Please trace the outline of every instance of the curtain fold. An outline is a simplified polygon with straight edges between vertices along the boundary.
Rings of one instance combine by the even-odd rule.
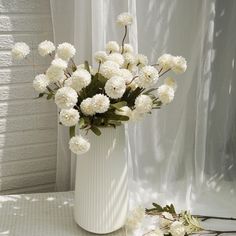
[[[148,0],[131,0],[127,1],[103,0],[72,0],[68,1],[58,0],[51,0],[55,38],[56,43],[67,41],[73,43],[78,50],[76,62],[81,64],[86,58],[93,64],[92,55],[95,51],[103,49],[107,41],[112,40],[121,41],[123,31],[115,25],[116,16],[121,12],[130,11],[134,17],[134,22],[129,32],[129,41],[134,46],[135,50],[147,55],[151,63],[155,63],[158,57],[164,53],[184,56],[188,62],[187,72],[183,76],[169,75],[177,79],[178,87],[174,102],[149,116],[142,121],[134,124],[129,124],[127,128],[129,158],[132,177],[130,184],[132,192],[131,206],[138,203],[145,204],[155,201],[162,203],[168,203],[172,202],[182,209],[187,208],[197,213],[226,215],[236,217],[236,109],[234,103],[236,99],[235,63],[236,45],[236,32],[233,30],[236,22],[236,2],[232,0],[225,1],[215,0]],[[68,150],[68,133],[67,129],[59,127],[58,138],[57,190],[67,190],[73,188],[75,159]]]

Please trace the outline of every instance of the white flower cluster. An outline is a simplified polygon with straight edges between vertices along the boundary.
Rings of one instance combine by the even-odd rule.
[[[129,13],[125,12],[126,13],[121,13],[123,14],[118,15],[117,19],[117,23],[122,26],[126,26],[132,24],[133,20],[133,18]]]
[[[166,84],[164,84],[160,86],[157,91],[157,94],[160,100],[163,104],[169,104],[174,98],[174,93],[175,93],[173,88],[170,86]]]
[[[55,95],[55,103],[57,104],[58,108],[63,109],[68,109],[72,108],[76,105],[78,96],[76,91],[73,89],[69,87],[63,87],[59,89],[58,89]]]
[[[184,225],[180,222],[179,221],[175,221],[171,224],[170,228],[170,232],[172,236],[184,236],[186,232]]]
[[[30,53],[30,49],[28,45],[26,43],[22,42],[19,42],[15,44],[12,49],[11,54],[12,52],[12,57],[15,59],[20,60],[24,58]]]
[[[55,52],[55,45],[50,41],[46,40],[42,42],[38,45],[38,50],[39,54],[43,57],[47,55],[51,55],[53,52],[54,50]]]
[[[137,112],[142,113],[147,113],[151,111],[152,109],[152,107],[153,103],[151,98],[147,95],[140,95],[136,98],[135,103],[135,108]]]
[[[166,71],[170,69],[174,71],[175,73],[180,74],[185,72],[187,68],[187,63],[185,59],[181,56],[173,56],[170,54],[163,54],[163,55],[159,57],[157,63],[160,67],[161,68]]]
[[[75,47],[69,43],[65,43],[67,42],[60,44],[59,43],[56,54],[57,56],[58,57],[66,61],[67,61],[73,57],[75,55],[76,51]]]
[[[52,65],[47,69],[46,74],[47,77],[50,82],[51,83],[55,83],[59,81],[64,80],[65,77],[64,72],[62,69],[60,69],[57,67],[53,65]]]
[[[88,86],[91,82],[91,75],[87,70],[83,69],[77,69],[72,75],[69,79],[66,80],[65,85],[72,88],[77,92],[79,93],[82,89]]]
[[[106,61],[107,59],[107,53],[104,51],[99,51],[94,54],[94,58],[97,63],[102,63]]]
[[[126,89],[126,86],[125,81],[122,77],[116,76],[115,76],[106,82],[105,87],[105,91],[106,93],[110,98],[117,99],[122,97]]]
[[[154,85],[157,81],[159,77],[158,71],[154,68],[156,67],[150,66],[144,66],[141,70],[139,76],[139,81],[138,79],[139,86],[143,88],[147,88]]]
[[[66,61],[65,61],[60,58],[55,58],[57,59],[54,59],[51,63],[53,67],[59,70],[65,70],[66,69],[68,65]]]
[[[105,95],[101,94],[96,94],[91,98],[87,98],[82,101],[80,105],[80,108],[83,114],[87,116],[89,116],[93,115],[97,113],[104,113],[108,110],[110,106],[110,102],[109,98]]]
[[[115,62],[111,61],[107,61],[102,64],[99,72],[105,77],[108,79],[109,79],[114,76],[119,75],[119,65]]]
[[[44,74],[41,74],[37,75],[33,81],[33,87],[37,92],[42,93],[46,91],[47,87],[49,84],[49,82],[47,78]]]
[[[78,123],[80,116],[78,110],[71,108],[69,109],[62,109],[60,112],[59,119],[61,123],[65,126],[70,126],[68,127],[74,126]]]
[[[138,207],[131,211],[130,213],[128,219],[127,217],[126,225],[126,229],[128,233],[128,235],[137,235],[158,236],[162,236],[171,234],[173,236],[185,236],[187,231],[185,226],[182,222],[175,219],[173,217],[169,212],[164,212],[159,216],[153,216],[145,215],[144,209],[142,207]],[[159,222],[158,220],[159,217]]]
[[[89,151],[90,147],[90,144],[87,139],[86,139],[80,135],[75,135],[77,136],[72,137],[69,142],[69,147],[72,152],[78,155],[83,154]]]

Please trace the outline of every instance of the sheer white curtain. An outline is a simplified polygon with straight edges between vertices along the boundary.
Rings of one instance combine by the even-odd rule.
[[[151,62],[156,62],[157,57],[165,52],[186,57],[188,64],[188,69],[184,76],[176,76],[178,83],[178,88],[174,102],[149,116],[144,121],[129,125],[128,129],[129,143],[129,155],[133,177],[130,185],[132,190],[132,202],[140,202],[145,204],[152,201],[167,203],[173,202],[180,208],[188,208],[201,213],[236,216],[236,109],[234,103],[236,99],[235,63],[236,47],[236,33],[234,29],[236,21],[236,2],[232,0],[225,1],[215,0],[131,0],[127,1],[103,0],[51,0],[56,43],[68,41],[74,44],[78,50],[76,62],[81,63],[85,58],[92,62],[92,52],[103,49],[106,41],[121,39],[123,31],[115,26],[116,15],[124,11],[130,11],[135,19],[129,34],[129,40],[139,52],[147,55]],[[71,156],[67,146],[68,138],[67,130],[59,127],[58,138],[58,159],[57,182],[58,191],[73,188],[74,176],[74,164],[75,158]]]

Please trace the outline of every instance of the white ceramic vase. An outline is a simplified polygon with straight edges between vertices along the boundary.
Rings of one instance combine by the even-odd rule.
[[[127,171],[128,167],[125,149],[125,132],[123,125],[116,128],[102,128],[102,134],[98,137],[91,132],[87,136],[91,144],[91,149],[85,154],[77,157],[76,178],[74,214],[75,220],[79,226],[90,232],[100,234],[104,234],[113,232],[124,226],[127,214],[128,204],[128,191],[127,184],[128,180]]]

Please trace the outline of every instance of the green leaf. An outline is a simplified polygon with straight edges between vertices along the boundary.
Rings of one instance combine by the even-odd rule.
[[[111,120],[110,119],[109,124],[114,126],[118,126],[122,125],[121,121]]]
[[[128,121],[129,119],[129,117],[127,116],[114,114],[110,114],[106,117],[110,120],[114,120],[123,121]]]
[[[125,91],[125,93],[122,98],[122,100],[128,101],[127,102],[128,106],[131,107],[134,105],[135,101],[135,99],[145,90],[142,88],[137,88],[133,91],[129,89],[127,93]]]
[[[48,94],[47,96],[47,100],[50,100],[53,96],[53,94]]]
[[[111,107],[113,107],[117,109],[121,109],[119,108],[123,107],[127,105],[127,102],[125,101],[120,101],[122,102],[118,102],[114,104],[111,104]]]
[[[70,138],[74,137],[75,135],[75,127],[77,126],[71,126],[69,129]]]
[[[101,132],[99,128],[95,126],[93,126],[90,128],[92,132],[98,136],[102,135],[101,134]]]
[[[82,95],[80,92],[80,96],[84,97],[82,98],[84,99],[88,97],[91,97],[95,95],[95,94],[102,93],[104,87],[106,82],[102,82],[98,79],[99,75],[97,72],[94,76],[92,76],[91,82],[86,88],[81,91],[83,91]]]
[[[90,73],[90,70],[88,61],[85,61],[84,64],[86,70]]]
[[[106,81],[107,83],[107,78],[102,75],[99,73],[97,73],[97,79],[102,83],[105,85]]]
[[[156,211],[156,208],[149,208],[151,209],[146,208],[145,211],[147,213],[154,211]]]
[[[85,124],[85,122],[84,118],[81,117],[79,120],[79,128],[83,128]]]
[[[77,66],[76,65],[72,65],[71,67],[73,72],[75,72],[77,70]]]
[[[153,207],[154,206],[157,211],[162,212],[163,212],[163,208],[159,205],[155,203],[152,203]]]
[[[170,207],[171,212],[176,214],[176,212],[175,208],[173,204],[171,204]]]
[[[36,99],[40,98],[44,96],[44,94],[47,94],[45,93],[41,93],[37,96],[39,97],[33,98]]]

